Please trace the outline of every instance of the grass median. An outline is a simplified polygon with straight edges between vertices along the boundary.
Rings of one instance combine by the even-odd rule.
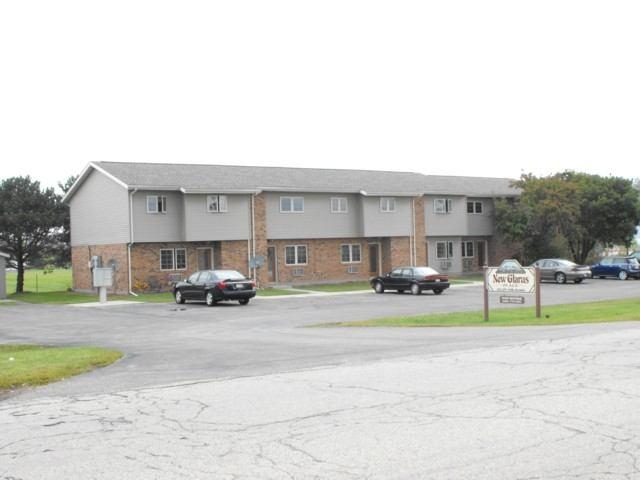
[[[489,321],[484,321],[482,311],[409,316],[385,317],[369,320],[345,322],[337,322],[315,325],[326,327],[439,327],[472,326],[490,327],[495,326],[517,326],[550,325],[631,321],[640,321],[640,298],[586,303],[548,306],[542,308],[541,318],[536,318],[534,307],[492,309],[489,315]]]
[[[11,345],[0,345],[0,393],[23,387],[43,385],[109,365],[122,357],[122,352],[94,347],[55,347],[9,344]]]

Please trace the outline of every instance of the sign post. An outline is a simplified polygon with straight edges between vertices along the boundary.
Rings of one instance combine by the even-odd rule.
[[[540,299],[540,273],[539,268],[527,267],[522,267],[517,260],[511,259],[503,261],[499,267],[484,267],[484,321],[488,321],[489,315],[489,292],[501,293],[500,302],[508,304],[524,304],[526,299],[521,294],[535,294],[536,310],[536,318],[540,318],[541,314]]]

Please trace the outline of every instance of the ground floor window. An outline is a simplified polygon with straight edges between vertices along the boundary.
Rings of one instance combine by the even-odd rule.
[[[307,264],[307,245],[291,245],[285,247],[285,265],[302,265]]]
[[[160,270],[186,270],[187,266],[187,256],[185,248],[178,248],[174,249],[160,249]]]
[[[462,257],[465,258],[474,257],[474,242],[472,241],[464,241],[461,243],[462,249]]]
[[[453,257],[453,241],[437,241],[436,244],[436,259],[447,259]]]
[[[361,248],[360,244],[345,244],[341,246],[341,263],[361,263]]]

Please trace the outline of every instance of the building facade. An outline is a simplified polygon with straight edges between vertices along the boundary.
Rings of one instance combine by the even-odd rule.
[[[256,279],[259,285],[300,284],[362,280],[389,270],[396,265],[428,265],[451,274],[475,273],[497,256],[500,248],[495,239],[493,209],[494,199],[519,195],[508,179],[428,176],[414,173],[265,167],[97,162],[88,164],[64,199],[70,208],[72,259],[74,290],[92,290],[91,268],[97,266],[113,268],[113,291],[118,293],[169,289],[173,282],[199,269],[226,268],[238,270]]]

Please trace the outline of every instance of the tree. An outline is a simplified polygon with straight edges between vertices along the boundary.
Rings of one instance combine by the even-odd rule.
[[[515,185],[523,190],[520,198],[514,201],[498,201],[496,205],[496,217],[497,229],[507,240],[521,242],[524,248],[523,259],[528,262],[541,257],[556,256],[560,254],[558,245],[564,244],[568,255],[578,263],[584,263],[596,244],[622,243],[629,246],[640,222],[640,202],[638,192],[631,181],[617,177],[605,177],[572,172],[564,172],[540,179],[532,175],[523,175]]]
[[[3,180],[0,184],[0,247],[10,254],[10,264],[16,267],[17,273],[16,293],[24,292],[24,271],[27,263],[37,261],[48,249],[55,240],[56,231],[63,227],[66,208],[61,202],[61,198],[50,188],[41,191],[39,181],[33,181],[28,177],[15,177]]]

